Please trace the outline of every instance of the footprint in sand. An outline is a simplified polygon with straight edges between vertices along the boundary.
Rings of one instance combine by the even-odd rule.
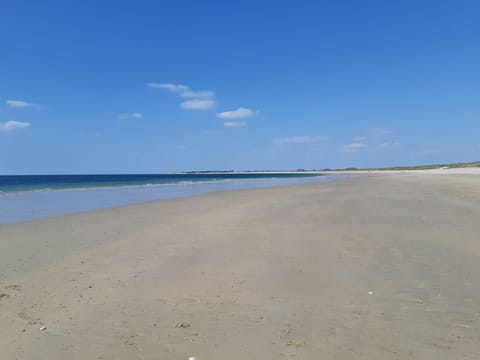
[[[18,313],[18,317],[20,320],[27,321],[28,326],[29,325],[36,325],[41,322],[39,318],[34,318],[28,315],[28,314],[24,312],[20,312]]]

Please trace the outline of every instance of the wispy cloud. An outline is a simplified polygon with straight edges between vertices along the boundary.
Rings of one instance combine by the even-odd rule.
[[[358,152],[362,149],[369,147],[376,148],[386,148],[400,145],[400,143],[396,141],[393,141],[392,136],[394,135],[394,131],[384,127],[374,127],[366,130],[367,136],[362,135],[360,136],[353,137],[351,144],[345,145],[341,148],[340,152]]]
[[[147,86],[151,88],[158,89],[165,89],[171,91],[175,93],[180,93],[191,90],[188,86],[179,84],[163,83],[148,83]]]
[[[37,105],[35,104],[30,102],[19,100],[6,100],[7,107],[8,106],[14,108],[22,108],[33,107]]]
[[[385,147],[396,146],[400,145],[400,142],[383,142],[377,145],[380,147]]]
[[[346,145],[346,147],[356,149],[365,148],[369,146],[365,143],[357,142],[356,142]]]
[[[118,119],[122,120],[133,119],[139,119],[143,117],[143,114],[138,112],[135,112],[131,113],[122,113],[118,115]]]
[[[387,128],[381,127],[378,127],[370,129],[371,134],[375,137],[380,138],[384,138],[389,136],[393,134],[394,132],[391,130]]]
[[[12,121],[0,122],[0,132],[9,132],[26,128],[30,126],[31,125],[27,122],[22,122],[16,121],[10,120]]]
[[[368,147],[368,144],[367,144],[363,142],[353,142],[351,143],[342,147],[342,152],[356,152],[360,151],[360,150]]]
[[[148,83],[147,86],[153,89],[163,89],[171,92],[185,99],[190,99],[185,101],[181,102],[180,106],[185,109],[203,110],[212,108],[216,105],[215,92],[209,90],[193,91],[189,86],[180,84],[162,83]]]
[[[411,155],[409,156],[424,156],[435,155],[440,154],[445,152],[446,151],[435,149],[426,149],[424,150],[417,151],[409,154]]]
[[[292,136],[294,137],[275,138],[271,141],[275,144],[296,144],[315,143],[320,142],[328,140],[328,136]]]
[[[211,99],[215,98],[215,92],[208,90],[197,91],[187,90],[189,91],[184,91],[179,94],[181,97],[186,98],[205,99]]]
[[[180,106],[185,109],[200,110],[205,110],[213,108],[216,104],[216,100],[206,99],[191,99],[193,100],[188,100],[181,103]]]
[[[225,119],[233,119],[246,118],[251,117],[257,114],[258,112],[247,108],[241,107],[238,108],[234,110],[221,112],[216,115],[218,118]]]
[[[236,128],[237,127],[243,127],[247,126],[247,122],[245,121],[225,121],[224,123],[224,127]]]

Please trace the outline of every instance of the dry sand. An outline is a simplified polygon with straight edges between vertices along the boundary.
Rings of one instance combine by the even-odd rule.
[[[145,204],[20,224],[0,226],[0,359],[106,359],[185,359],[194,355],[199,360],[274,359],[480,359],[480,176],[457,173],[445,175],[411,173],[400,175],[378,174],[319,184],[212,194],[192,198]]]

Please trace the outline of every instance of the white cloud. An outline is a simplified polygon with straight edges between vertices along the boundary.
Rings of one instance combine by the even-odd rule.
[[[199,110],[210,109],[216,105],[215,92],[209,90],[193,91],[190,87],[186,85],[166,83],[148,83],[147,86],[154,89],[164,89],[176,94],[182,98],[191,100],[181,102],[180,106],[185,109],[192,109]]]
[[[23,129],[28,127],[31,125],[27,122],[23,122],[15,121],[11,120],[11,121],[4,122],[0,122],[0,132],[8,132]]]
[[[353,141],[358,142],[362,142],[367,140],[367,138],[363,136],[360,136],[353,138]]]
[[[209,99],[191,99],[193,100],[188,100],[183,102],[180,104],[182,108],[187,109],[200,110],[204,110],[213,108],[216,104],[217,103],[213,100]]]
[[[135,112],[131,113],[123,113],[118,115],[118,118],[122,120],[131,119],[139,119],[143,117],[143,114],[138,112]]]
[[[348,148],[357,149],[369,147],[368,146],[366,143],[357,142],[352,143],[345,146]]]
[[[183,91],[179,93],[180,96],[184,98],[204,99],[211,99],[215,98],[215,92],[208,90],[198,91],[186,90],[188,91]]]
[[[158,89],[165,89],[175,93],[181,93],[187,91],[191,90],[190,89],[189,87],[185,85],[165,83],[150,83],[146,84],[151,88]]]
[[[217,113],[216,117],[223,119],[230,119],[247,118],[255,115],[257,112],[247,108],[241,107],[240,107],[235,110],[228,111]]]
[[[6,100],[6,104],[10,107],[15,108],[23,108],[32,107],[36,105],[33,103],[28,102],[19,100]]]
[[[379,147],[386,147],[399,146],[400,144],[401,143],[396,141],[394,142],[384,142],[379,144]]]
[[[295,137],[276,138],[272,140],[273,143],[278,144],[288,144],[311,143],[320,142],[328,140],[328,136],[293,136]]]
[[[368,144],[361,142],[354,142],[344,146],[343,145],[342,152],[356,152],[360,151],[360,150],[368,147]]]
[[[237,121],[239,122],[231,121],[225,121],[224,123],[224,127],[229,127],[233,128],[238,127],[243,127],[247,126],[247,122],[245,121]]]

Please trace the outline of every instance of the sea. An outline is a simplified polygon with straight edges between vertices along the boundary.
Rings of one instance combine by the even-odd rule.
[[[256,172],[238,173],[226,172],[224,173],[189,173],[167,174],[119,174],[77,175],[0,175],[0,224],[14,223],[72,214],[146,202],[193,196],[213,192],[282,186],[305,183],[318,182],[324,182],[333,180],[338,176],[304,172],[282,173],[262,173]]]

